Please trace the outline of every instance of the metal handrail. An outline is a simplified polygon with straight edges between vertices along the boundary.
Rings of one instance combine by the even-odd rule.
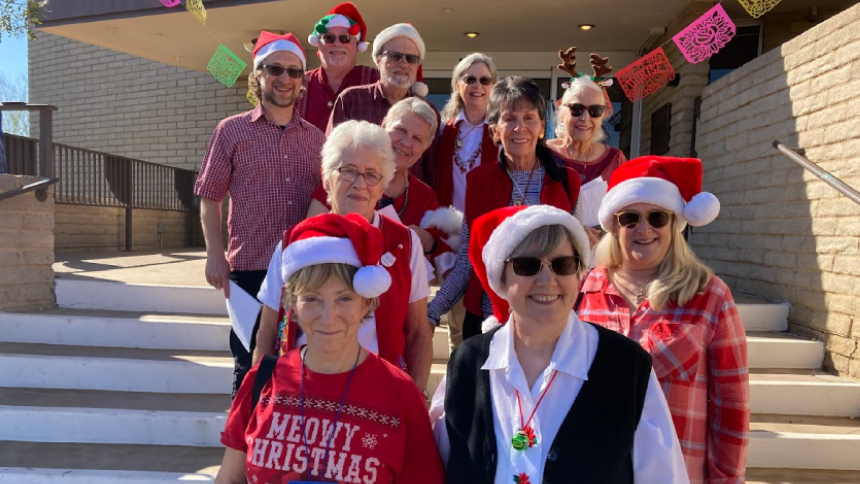
[[[823,181],[859,205],[860,205],[860,192],[849,186],[833,175],[820,167],[800,154],[788,147],[778,140],[773,142],[773,146],[785,155],[807,170],[813,173]]]
[[[36,190],[43,190],[49,186],[57,183],[61,180],[57,178],[47,178],[10,191],[0,193],[0,201],[12,198],[25,193]],[[47,193],[42,197],[37,197],[43,202],[47,197]]]

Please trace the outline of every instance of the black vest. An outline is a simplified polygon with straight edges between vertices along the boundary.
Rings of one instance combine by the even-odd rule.
[[[635,433],[640,419],[651,372],[651,357],[638,343],[610,330],[595,325],[599,338],[596,354],[585,381],[549,450],[542,484],[560,484],[574,481],[578,484],[634,483],[632,455]],[[481,484],[494,482],[498,457],[493,421],[489,372],[481,369],[489,354],[490,341],[497,330],[468,339],[453,353],[448,364],[445,409],[445,418],[450,444],[450,454],[447,470],[447,483]]]

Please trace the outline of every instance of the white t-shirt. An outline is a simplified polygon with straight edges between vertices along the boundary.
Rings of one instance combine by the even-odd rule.
[[[427,262],[423,254],[423,250],[420,240],[416,234],[410,230],[412,245],[409,263],[412,277],[410,291],[409,304],[430,296],[430,276]],[[279,240],[271,259],[266,277],[257,296],[260,301],[274,311],[279,311],[282,289],[284,283],[281,270],[282,266],[283,249]],[[378,354],[378,345],[375,315],[372,314],[363,321],[358,333],[359,343],[368,350]],[[375,212],[373,223],[375,227],[379,228],[380,222],[380,216]],[[298,345],[304,344],[307,338],[302,334],[297,341]]]
[[[460,113],[454,121],[458,126],[460,138],[465,134],[462,147],[456,151],[457,155],[462,160],[469,160],[481,145],[483,141],[484,126],[487,122],[485,117],[481,124],[476,126],[471,125],[466,119],[464,109]],[[454,160],[453,173],[453,191],[452,202],[455,208],[461,211],[465,211],[466,181],[466,174],[461,171]],[[479,166],[481,161],[479,158],[473,168]]]

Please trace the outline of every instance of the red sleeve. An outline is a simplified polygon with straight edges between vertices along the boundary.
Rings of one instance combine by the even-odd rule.
[[[195,183],[194,194],[201,197],[221,202],[228,192],[232,170],[231,148],[229,138],[225,133],[225,126],[223,122],[216,127],[205,154],[198,177]]]
[[[406,439],[403,464],[401,470],[395,477],[394,482],[398,484],[440,484],[445,482],[445,472],[432,431],[427,407],[423,396],[415,385],[411,382],[404,382],[403,402],[406,427]]]
[[[324,205],[329,209],[331,209],[331,207],[327,200],[327,193],[324,189],[323,185],[319,184],[312,194],[311,197],[316,200],[320,202]]]
[[[257,372],[258,367],[254,366],[246,375],[233,402],[230,410],[225,428],[221,435],[221,443],[227,447],[243,452],[247,452],[247,445],[245,439],[245,433],[248,425],[251,419],[251,408],[252,388]]]

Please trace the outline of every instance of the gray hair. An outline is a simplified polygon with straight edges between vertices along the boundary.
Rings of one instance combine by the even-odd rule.
[[[560,110],[566,108],[565,106],[571,103],[573,99],[582,93],[589,90],[599,93],[604,105],[605,101],[603,89],[590,79],[585,76],[571,79],[570,87],[566,90],[561,99],[561,105],[555,129],[555,135],[559,138],[564,138],[566,134],[566,127],[563,119],[569,117],[569,113],[566,115],[561,115]],[[595,143],[603,142],[605,138],[605,133],[603,129],[598,129],[591,141]]]
[[[460,96],[457,83],[461,80],[467,70],[471,68],[476,63],[484,63],[490,71],[493,83],[497,82],[498,76],[497,69],[491,57],[481,53],[473,53],[462,59],[453,69],[451,81],[452,94],[441,113],[442,120],[446,122],[451,119],[455,118],[463,108],[464,103]]]
[[[417,97],[407,97],[400,101],[390,108],[383,122],[389,128],[393,125],[399,122],[406,116],[410,114],[414,114],[418,116],[429,125],[428,142],[430,142],[434,139],[438,126],[436,114],[427,101]]]
[[[322,178],[324,185],[338,174],[337,170],[342,164],[342,158],[345,153],[361,150],[367,150],[375,153],[379,156],[381,163],[382,184],[385,188],[394,177],[395,169],[394,155],[391,145],[391,141],[386,131],[380,126],[364,121],[349,120],[335,127],[322,147]],[[329,202],[332,197],[329,193]]]

